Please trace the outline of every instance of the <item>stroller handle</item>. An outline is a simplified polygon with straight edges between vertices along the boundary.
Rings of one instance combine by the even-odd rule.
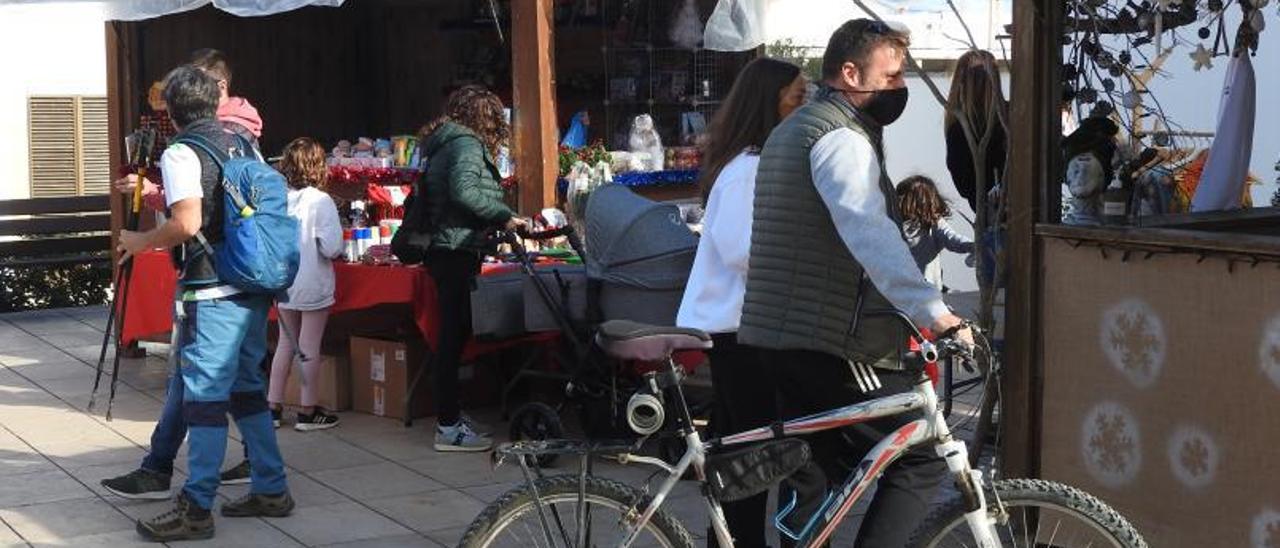
[[[501,230],[496,233],[494,239],[497,243],[505,243],[524,249],[519,240],[524,239],[539,241],[544,241],[564,237],[568,240],[570,246],[577,255],[585,260],[586,258],[581,241],[575,229],[570,224],[559,228],[535,231],[529,231],[523,227],[513,230]]]

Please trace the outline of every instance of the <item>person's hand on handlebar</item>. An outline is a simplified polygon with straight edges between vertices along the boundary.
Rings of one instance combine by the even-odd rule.
[[[948,314],[935,321],[931,327],[932,331],[940,337],[944,337],[949,336],[955,340],[963,344],[971,354],[975,346],[975,341],[973,332],[964,319],[954,314]]]

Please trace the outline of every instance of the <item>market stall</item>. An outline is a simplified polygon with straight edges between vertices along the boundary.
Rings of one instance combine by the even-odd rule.
[[[415,328],[408,333],[385,333],[386,339],[421,336],[429,351],[437,320],[432,317],[435,287],[423,268],[401,266],[386,245],[401,223],[404,199],[425,167],[416,145],[418,127],[438,115],[447,93],[466,83],[487,85],[510,106],[513,140],[499,158],[508,203],[527,215],[584,198],[598,185],[610,181],[662,199],[696,198],[697,150],[693,143],[741,66],[756,54],[703,51],[696,35],[715,4],[709,0],[661,0],[642,4],[610,0],[579,2],[548,0],[476,2],[457,0],[397,1],[393,0],[293,2],[267,12],[240,0],[220,0],[207,7],[118,4],[121,20],[107,22],[109,115],[113,158],[124,158],[119,142],[141,122],[164,123],[146,100],[146,90],[199,47],[223,50],[234,66],[230,94],[250,99],[265,120],[260,145],[268,158],[297,136],[315,137],[328,150],[329,186],[345,228],[346,254],[337,265],[336,326],[344,325],[343,317],[397,304]],[[174,273],[161,253],[139,255],[132,278],[138,282],[122,323],[122,341],[168,340]],[[514,345],[551,343],[555,335],[531,331],[495,334],[467,346],[468,359]],[[480,280],[505,280],[513,266],[490,261]],[[331,328],[325,336],[342,340],[335,352],[344,353],[349,332]],[[123,217],[118,203],[112,219],[118,228]]]
[[[1280,540],[1280,479],[1266,471],[1280,428],[1277,423],[1280,299],[1274,277],[1280,258],[1280,210],[1247,207],[1248,154],[1275,154],[1252,147],[1253,116],[1239,117],[1240,101],[1255,92],[1238,78],[1250,63],[1263,66],[1263,56],[1250,59],[1258,33],[1273,16],[1265,2],[1130,3],[1092,2],[1015,3],[1008,247],[1012,274],[1008,284],[1005,381],[1002,392],[1003,475],[1031,474],[1071,483],[1103,498],[1137,526],[1152,546],[1271,546]],[[1150,98],[1142,73],[1167,51],[1194,58],[1197,68],[1210,61],[1233,64],[1226,82],[1194,82],[1207,98],[1222,90],[1218,127],[1212,132],[1178,132],[1151,122],[1158,97]],[[1101,127],[1102,140],[1069,130],[1064,140],[1060,124],[1063,102],[1078,103],[1087,105],[1079,119]],[[1101,190],[1082,185],[1102,169],[1141,174],[1158,164],[1169,172],[1148,182],[1101,177]],[[1165,151],[1180,148],[1204,149],[1210,165],[1187,171],[1187,162]],[[1138,145],[1129,159],[1108,163],[1077,155],[1107,154],[1132,143]],[[1172,31],[1180,26],[1203,43],[1178,44]],[[1111,48],[1115,36],[1130,37],[1129,47]],[[1181,184],[1193,175],[1200,188]],[[1146,131],[1133,131],[1146,120]]]

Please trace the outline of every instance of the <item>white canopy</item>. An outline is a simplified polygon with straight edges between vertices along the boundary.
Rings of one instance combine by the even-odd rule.
[[[218,9],[242,17],[273,15],[312,5],[316,6],[335,7],[341,6],[345,0],[87,0],[83,4],[97,4],[101,6],[106,19],[132,21],[149,19],[192,10],[211,4]],[[0,0],[0,4],[24,4],[67,3],[67,0]]]

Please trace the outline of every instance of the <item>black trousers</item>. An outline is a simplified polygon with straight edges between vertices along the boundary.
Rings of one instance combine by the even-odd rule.
[[[876,369],[870,385],[879,387],[864,393],[851,363],[826,353],[791,350],[761,350],[762,361],[771,369],[780,395],[783,417],[794,418],[911,390],[919,376],[904,372]],[[902,548],[927,513],[933,496],[947,472],[945,462],[928,446],[920,446],[909,451],[887,468],[879,480],[876,492],[860,528],[855,545],[860,548]],[[866,454],[879,442],[899,427],[919,418],[921,414],[917,412],[884,418],[835,430],[817,433],[806,437],[813,451],[813,461],[785,481],[780,492],[780,501],[788,501],[795,492],[797,505],[785,522],[797,534],[821,506],[829,491],[841,487]],[[869,380],[863,374],[862,385],[867,387]],[[789,544],[784,536],[784,546]]]
[[[458,384],[459,369],[463,348],[471,334],[471,316],[470,295],[480,268],[480,258],[474,253],[464,251],[432,250],[427,253],[424,262],[437,286],[437,339],[432,372],[438,424],[442,426],[453,425],[459,421],[460,411]]]
[[[712,417],[715,435],[727,435],[771,424],[777,417],[776,393],[771,372],[760,359],[760,350],[736,343],[736,333],[713,335],[714,347],[707,353],[710,363],[716,407]],[[767,546],[766,533],[768,492],[742,500],[721,503],[736,548],[761,548]],[[709,528],[707,538],[709,547],[719,546],[714,533]]]

